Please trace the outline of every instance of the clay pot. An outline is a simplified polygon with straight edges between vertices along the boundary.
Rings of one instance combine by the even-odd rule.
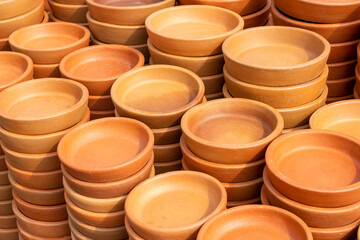
[[[16,228],[12,228],[14,229],[0,229],[0,236],[2,239],[11,240],[17,240],[19,239],[18,234],[18,229]]]
[[[74,5],[64,4],[56,2],[53,0],[48,0],[49,5],[54,16],[59,19],[66,22],[79,23],[87,23],[86,14],[88,11],[87,5]]]
[[[359,171],[358,163],[360,160],[360,143],[354,138],[347,135],[330,131],[320,130],[302,130],[286,134],[281,136],[272,142],[269,146],[266,153],[266,162],[269,178],[276,189],[281,193],[287,197],[298,202],[308,205],[320,207],[340,207],[352,204],[359,201],[360,192]]]
[[[78,127],[62,138],[58,146],[58,154],[65,170],[70,173],[73,177],[83,181],[103,183],[125,179],[138,172],[149,160],[152,155],[152,150],[154,139],[152,132],[146,125],[136,120],[124,118],[105,118],[89,122]],[[90,141],[88,137],[90,133],[93,137]]]
[[[60,78],[61,76],[59,68],[59,64],[34,64],[34,77],[35,79],[40,78]]]
[[[352,94],[344,96],[339,97],[329,98],[328,99],[327,97],[326,104],[330,104],[336,102],[346,100],[355,98],[354,97],[354,95]]]
[[[15,202],[13,202],[13,210],[17,219],[17,222],[20,227],[25,231],[31,234],[32,235],[41,237],[52,238],[62,237],[70,235],[70,231],[69,227],[68,222],[67,220],[63,221],[51,222],[39,221],[31,219],[27,217],[22,213],[19,210]]]
[[[7,215],[3,216],[0,216],[0,228],[3,229],[12,229],[17,227],[16,219],[15,215]]]
[[[98,96],[90,95],[89,98],[88,105],[91,111],[108,111],[112,110],[113,112],[114,106],[112,102],[110,95],[100,96]]]
[[[9,200],[13,198],[12,195],[11,190],[12,192],[12,186],[10,185],[2,185],[4,186],[0,186],[0,201],[5,201]]]
[[[224,63],[223,55],[221,54],[216,55],[212,56],[198,57],[187,57],[169,54],[161,51],[154,47],[149,38],[147,44],[154,64],[165,64],[177,66],[185,68],[193,72],[201,77],[219,74],[222,73],[222,67]]]
[[[313,32],[307,30],[287,27],[277,26],[271,27],[270,26],[254,28],[245,30],[233,35],[226,40],[223,45],[223,52],[225,60],[226,68],[233,77],[241,81],[256,85],[267,86],[287,86],[305,83],[320,76],[324,70],[330,51],[330,44],[321,36]],[[312,45],[305,44],[312,41]],[[283,61],[286,57],[287,61]],[[290,47],[293,50],[289,51]]]
[[[60,64],[60,70],[62,75],[67,78],[75,80],[85,85],[88,89],[91,95],[110,95],[110,89],[115,80],[121,76],[126,72],[132,69],[138,68],[144,65],[144,56],[138,51],[130,47],[121,45],[102,45],[100,46],[92,46],[75,51],[63,58]]]
[[[356,238],[356,233],[358,229],[360,222],[360,220],[358,220],[346,226],[345,226],[337,228],[324,228],[326,229],[310,228],[310,229],[315,240],[338,240],[340,235],[342,240],[352,240]]]
[[[215,75],[204,77],[201,78],[205,86],[205,93],[206,95],[213,94],[221,92],[223,84],[225,83],[224,76],[223,74],[217,74],[219,75]]]
[[[88,46],[90,37],[90,31],[86,28],[77,24],[62,22],[58,22],[54,23],[49,23],[31,26],[17,30],[9,36],[9,42],[13,51],[24,53],[30,57],[37,64],[54,64],[59,63],[64,56],[78,49]]]
[[[219,239],[225,236],[231,236],[234,240],[245,236],[249,239],[279,239],[283,237],[285,239],[303,239],[312,240],[313,238],[309,229],[306,225],[300,218],[293,214],[284,210],[275,207],[258,205],[248,205],[229,209],[210,219],[201,229],[197,238],[199,240],[205,240],[203,239],[212,240]]]
[[[310,129],[309,124],[307,124],[305,125],[293,128],[284,129],[282,132],[282,134],[285,134],[291,132],[300,130],[305,129],[309,129],[309,127]]]
[[[217,92],[219,93],[216,93],[205,95],[205,98],[209,101],[223,98],[223,93],[221,92]]]
[[[125,217],[125,227],[129,237],[129,240],[145,240],[136,233],[135,232],[130,225],[127,219],[127,217]]]
[[[359,43],[359,39],[353,41],[341,43],[335,43],[331,44],[331,49],[328,61],[328,63],[336,63],[349,61],[357,58],[356,50]]]
[[[246,182],[236,183],[222,183],[226,190],[229,202],[230,201],[243,201],[255,198],[260,196],[260,191],[263,184],[263,182],[262,177],[257,179]]]
[[[182,154],[179,143],[173,143],[175,144],[163,145],[154,145],[153,149],[154,153],[154,162],[158,163],[163,162],[175,161],[182,158]]]
[[[0,20],[0,37],[1,39],[8,38],[12,32],[16,31],[18,29],[28,26],[40,23],[42,22],[44,10],[44,5],[43,1],[39,0],[35,1],[36,0],[33,1],[26,1],[28,2],[32,2],[29,4],[36,4],[36,7],[29,11],[21,15],[11,18]],[[25,1],[12,0],[10,1],[2,2],[2,4],[0,5],[7,4],[10,2],[17,3],[23,2]],[[8,7],[4,8],[6,12],[10,13],[12,12],[6,8]],[[0,15],[4,16],[2,12]]]
[[[260,10],[251,14],[247,15],[240,15],[243,16],[244,24],[244,29],[261,26],[264,26],[267,22],[269,17],[270,9],[272,2],[272,0],[267,0],[266,5]]]
[[[267,145],[280,134],[283,129],[284,123],[280,114],[273,108],[265,104],[256,101],[245,99],[219,99],[192,108],[182,118],[181,125],[185,142],[191,151],[199,157],[212,162],[223,163],[239,164],[258,160],[263,158]],[[234,132],[234,128],[239,130]]]
[[[160,174],[173,171],[181,170],[182,168],[182,161],[181,159],[179,160],[172,161],[166,162],[162,162],[154,163],[155,170],[157,175]]]
[[[93,120],[104,118],[115,117],[115,115],[114,110],[108,110],[106,111],[90,111],[90,118],[91,122]]]
[[[9,185],[10,184],[8,180],[8,171],[6,170],[2,171],[0,171],[0,186],[7,185]]]
[[[31,59],[27,56],[21,53],[9,52],[0,52],[0,63],[1,67],[0,70],[1,81],[0,88],[0,92],[9,87],[16,84],[33,78],[33,63]]]
[[[36,135],[53,133],[58,131],[62,131],[72,126],[81,121],[87,111],[88,93],[87,89],[82,85],[74,81],[64,79],[48,78],[27,81],[8,88],[0,93],[0,123],[3,128],[14,133],[23,134]]]
[[[26,0],[15,1],[17,0],[10,0],[12,1],[1,2],[0,5],[0,20],[7,20],[5,19],[13,18],[26,13],[32,10],[38,5],[39,5],[40,0],[36,1]]]
[[[8,200],[6,200],[0,201],[0,216],[9,215],[13,215],[12,206],[12,199]]]
[[[330,64],[328,64],[329,70],[328,80],[341,79],[342,79],[354,76],[355,74],[355,69],[357,64],[357,60],[356,59],[350,61],[338,63]]]
[[[25,231],[20,227],[18,225],[19,233],[19,240],[49,240],[49,238],[44,238],[32,235]],[[55,238],[50,238],[50,240],[71,240],[71,236],[67,236],[63,237]]]
[[[245,205],[254,204],[260,204],[261,202],[260,197],[252,199],[249,200],[241,201],[235,201],[231,202],[231,201],[227,203],[227,208],[231,208]]]
[[[229,10],[212,6],[194,6],[181,6],[165,9],[158,11],[147,18],[145,23],[149,37],[152,43],[157,49],[170,54],[184,56],[197,57],[221,54],[221,46],[225,39],[235,33],[243,29],[244,25],[243,19],[237,14]],[[177,19],[182,19],[181,24]],[[218,16],[216,19],[212,16]]]
[[[348,78],[335,80],[331,80],[327,81],[327,85],[329,89],[329,92],[328,97],[332,97],[331,98],[335,97],[339,97],[352,94],[355,84],[355,77],[350,77]]]
[[[186,69],[174,66],[166,65],[152,65],[131,71],[121,76],[113,85],[111,91],[111,96],[117,111],[121,116],[134,118],[144,123],[153,129],[164,128],[179,125],[181,117],[187,110],[201,102],[203,98],[205,89],[203,82],[196,74]],[[158,78],[161,73],[161,79]]]

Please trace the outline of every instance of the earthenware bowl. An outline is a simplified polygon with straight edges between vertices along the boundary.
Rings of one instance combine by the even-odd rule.
[[[82,5],[86,4],[86,0],[54,0],[55,2],[60,3],[71,5]]]
[[[172,161],[166,162],[162,162],[154,163],[155,170],[157,175],[160,174],[168,172],[182,170],[182,161],[181,159],[179,160]]]
[[[58,146],[58,151],[59,157],[65,169],[74,177],[84,181],[93,182],[110,182],[125,179],[139,171],[149,160],[152,155],[152,149],[154,141],[154,137],[150,129],[144,124],[136,120],[124,118],[105,118],[86,123],[72,131],[62,138]],[[88,138],[89,134],[93,135],[92,140]]]
[[[16,228],[17,226],[16,218],[14,214],[10,215],[0,216],[0,225],[1,229],[9,229]]]
[[[334,63],[350,61],[351,60],[356,59],[357,55],[356,52],[358,51],[356,50],[359,43],[359,40],[355,40],[353,41],[341,43],[335,43],[331,44],[331,49],[328,61],[328,63]]]
[[[258,160],[263,158],[267,145],[280,134],[283,129],[284,123],[280,114],[273,108],[265,104],[256,101],[245,99],[219,99],[192,108],[182,118],[181,125],[185,142],[191,151],[199,157],[212,162],[239,164]],[[239,129],[234,133],[233,128]]]
[[[196,74],[186,69],[174,66],[166,65],[151,65],[127,73],[121,76],[113,85],[111,91],[111,96],[116,109],[121,116],[134,118],[143,122],[153,129],[165,128],[178,125],[182,116],[187,110],[201,102],[203,98],[205,89],[203,82]],[[158,78],[161,73],[161,79]]]
[[[9,185],[10,184],[8,178],[8,170],[2,170],[4,171],[0,171],[0,186],[7,185]]]
[[[88,46],[90,37],[90,31],[86,28],[77,24],[62,22],[57,22],[53,23],[49,23],[31,26],[17,30],[18,31],[13,32],[9,38],[9,42],[13,51],[24,53],[30,57],[37,64],[52,64],[59,63],[64,56],[78,49]]]
[[[8,215],[12,215],[13,214],[12,207],[12,199],[8,200],[4,200],[0,201],[0,216]]]
[[[350,77],[348,78],[341,79],[335,80],[328,80],[327,83],[326,83],[329,89],[329,92],[328,97],[339,97],[352,94],[356,82],[355,77]]]
[[[115,80],[128,71],[132,69],[138,68],[144,65],[144,56],[138,51],[130,47],[121,45],[100,45],[98,46],[92,46],[80,49],[69,54],[61,60],[60,67],[61,74],[66,78],[73,79],[85,85],[88,89],[91,95],[110,95],[110,89]]]
[[[16,228],[12,228],[14,229],[0,229],[0,237],[4,238],[2,239],[11,240],[17,240],[19,239],[18,234],[18,229]]]
[[[269,146],[266,153],[266,162],[269,178],[276,189],[281,193],[287,197],[298,202],[308,205],[320,207],[340,207],[352,204],[359,201],[360,187],[359,171],[360,151],[360,144],[357,139],[347,135],[330,131],[322,130],[302,130],[286,134],[281,136],[272,142]]]
[[[91,240],[91,238],[88,238],[77,230],[71,222],[70,220],[69,222],[69,226],[71,230],[71,238],[75,240]]]
[[[106,95],[100,96],[90,95],[89,98],[88,105],[91,111],[105,111],[109,110],[109,111],[114,109],[114,106],[112,102],[111,97],[110,95]]]
[[[182,154],[179,143],[173,143],[175,144],[161,145],[154,145],[153,149],[154,153],[154,161],[158,163],[161,162],[165,162],[174,161],[182,158]]]
[[[227,206],[227,208],[231,208],[245,205],[256,204],[260,204],[261,202],[260,197],[256,198],[244,201],[228,201]]]
[[[272,0],[267,0],[266,5],[261,9],[260,10],[248,15],[240,15],[243,17],[244,23],[244,29],[261,26],[264,26],[267,22],[269,17],[270,9],[272,2]]]
[[[243,19],[237,14],[227,9],[211,6],[198,6],[179,6],[158,11],[148,17],[145,23],[149,37],[152,43],[157,49],[170,54],[184,56],[197,57],[221,54],[221,46],[225,39],[235,33],[243,29],[244,25]],[[179,23],[178,19],[182,19],[182,22]],[[217,16],[215,19],[213,16]]]
[[[253,28],[245,30],[233,35],[226,40],[222,46],[226,67],[230,74],[238,80],[253,84],[265,86],[286,86],[304,83],[316,78],[323,72],[330,52],[330,44],[320,35],[310,31],[302,29],[278,26]],[[305,43],[309,41],[313,43],[310,45]]]
[[[125,217],[125,227],[129,237],[129,240],[145,240],[136,233],[135,232],[130,225],[127,219],[127,217]]]
[[[215,75],[204,77],[201,78],[205,86],[205,93],[206,95],[220,92],[225,81],[224,79],[224,75],[222,74],[219,74]]]
[[[90,111],[90,118],[91,122],[93,120],[104,118],[115,117],[115,115],[114,110],[107,110],[105,111]]]
[[[246,236],[250,239],[252,238],[267,239],[280,239],[281,237],[288,238],[313,240],[313,238],[309,229],[301,219],[295,215],[279,208],[269,206],[255,205],[250,205],[248,206],[242,206],[229,209],[210,219],[201,229],[197,238],[199,240],[205,240],[203,239],[211,240],[220,239],[229,236],[233,237],[234,239]]]
[[[0,93],[0,122],[3,128],[14,133],[23,134],[36,135],[53,133],[58,131],[62,131],[72,126],[81,121],[87,111],[88,91],[85,86],[77,82],[65,79],[53,78],[40,79],[27,81],[8,88]]]
[[[37,236],[32,235],[27,232],[20,227],[18,225],[19,235],[19,240],[46,240],[46,238],[41,238]],[[57,238],[52,238],[50,239],[61,240],[70,240],[72,239],[70,235],[68,236]]]
[[[338,63],[328,64],[329,70],[328,80],[341,79],[342,79],[354,76],[355,74],[355,69],[357,64],[357,60],[356,59],[350,61]]]
[[[34,64],[34,77],[35,79],[40,78],[60,78],[61,76],[59,68],[59,64]]]
[[[340,101],[352,99],[354,98],[354,95],[352,94],[348,95],[339,97],[331,97],[333,98],[328,97],[326,101],[326,104],[329,104]]]
[[[219,181],[212,177],[203,173],[188,171],[174,171],[156,176],[141,183],[131,191],[125,204],[125,211],[130,224],[137,234],[146,239],[153,240],[191,239],[195,239],[198,231],[203,223],[213,216],[226,208],[226,193],[224,188]]]
[[[56,2],[53,0],[48,0],[49,5],[54,16],[59,19],[66,22],[79,23],[87,23],[86,14],[88,11],[87,5],[74,5],[64,4]]]
[[[38,5],[39,5],[42,0],[30,1],[32,0],[22,0],[18,1],[14,0],[9,0],[11,1],[5,1],[0,3],[0,21],[15,17],[26,13],[32,10]]]
[[[340,235],[342,239],[351,240],[352,240],[356,238],[356,233],[357,233],[360,222],[360,220],[358,220],[354,222],[345,226],[336,228],[310,228],[311,231],[314,238],[315,239],[332,239],[336,240]]]
[[[10,185],[3,185],[5,186],[0,186],[0,201],[5,201],[9,200],[13,198],[11,192],[12,186]]]
[[[263,181],[261,176],[260,178],[246,182],[236,183],[222,183],[226,190],[228,199],[230,201],[243,201],[259,197],[260,195],[260,191],[263,184]]]
[[[65,22],[55,17],[51,11],[50,10],[49,15],[50,22]],[[78,25],[85,27],[89,29],[89,24],[86,22],[82,23],[75,23]]]

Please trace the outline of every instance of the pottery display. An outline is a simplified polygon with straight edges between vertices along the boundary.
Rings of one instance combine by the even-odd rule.
[[[19,239],[18,234],[18,229],[16,228],[12,228],[14,229],[0,229],[0,237],[1,237],[8,240],[17,240]]]
[[[1,2],[0,5],[0,16],[1,14],[0,20],[3,20],[15,17],[21,15],[30,11],[36,7],[41,1],[42,0],[37,1],[33,1],[23,0],[20,1],[12,0],[11,1]]]
[[[35,236],[27,232],[20,227],[18,225],[19,233],[19,240],[42,240],[47,238],[40,238],[37,236]],[[49,239],[64,240],[70,240],[72,239],[70,235],[68,236],[57,238],[51,238]]]
[[[342,79],[354,76],[355,74],[355,68],[357,64],[357,60],[356,59],[350,61],[337,63],[329,64],[328,63],[329,71],[328,80],[341,79]]]
[[[79,5],[67,4],[59,3],[53,0],[48,0],[49,5],[51,9],[53,15],[58,19],[62,21],[76,23],[85,23],[87,22],[86,15],[87,11],[88,13],[87,5]]]

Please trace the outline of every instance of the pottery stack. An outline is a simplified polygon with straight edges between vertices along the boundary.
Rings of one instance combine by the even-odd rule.
[[[72,128],[89,120],[90,113],[87,108],[88,90],[80,84],[70,80],[50,78],[31,80],[20,83],[10,87],[0,93],[0,125],[1,147],[5,154],[5,160],[8,170],[8,177],[13,189],[13,195],[14,199],[12,209],[16,217],[20,235],[29,235],[36,239],[42,237],[62,237],[69,239],[70,231],[68,226],[60,164],[56,151],[56,147],[61,138]],[[7,224],[11,224],[10,218]],[[7,206],[3,205],[3,210]]]
[[[356,82],[353,92],[355,100],[356,99],[360,99],[360,67],[358,63],[356,66],[355,72],[356,76]],[[357,60],[359,63],[360,55],[360,42],[357,47]]]
[[[225,97],[230,98],[247,98],[263,102],[277,109],[284,119],[284,125],[285,131],[290,131],[295,129],[308,128],[308,122],[312,113],[324,105],[328,94],[328,89],[326,85],[329,69],[326,63],[330,50],[330,44],[321,36],[313,32],[307,30],[296,28],[277,26],[268,26],[249,29],[240,32],[228,38],[223,45],[223,50],[225,59],[224,74],[226,83],[223,89]]]
[[[275,25],[281,25],[297,27],[307,29],[315,32],[321,35],[331,43],[331,49],[329,59],[328,58],[329,74],[327,83],[329,91],[327,103],[353,98],[353,89],[355,82],[355,67],[357,63],[356,54],[356,49],[360,39],[360,34],[358,30],[360,26],[360,17],[359,13],[360,5],[360,1],[338,1],[324,0],[315,2],[300,0],[289,1],[283,0],[275,0],[271,10]]]
[[[299,217],[310,227],[314,240],[331,239],[354,240],[356,236],[360,222],[360,174],[360,142],[355,138],[344,134],[326,130],[315,130],[311,129],[292,132],[279,137],[271,143],[266,152],[266,167],[264,173],[264,186],[262,192],[262,200],[263,204],[276,206],[294,213]]]
[[[64,78],[72,79],[82,84],[88,88],[89,92],[89,97],[90,119],[92,120],[100,118],[115,116],[114,110],[114,106],[111,99],[110,92],[111,87],[117,78],[129,70],[138,68],[144,65],[144,55],[139,51],[129,46],[110,44],[112,45],[107,45],[91,46],[74,51],[63,58],[59,66],[61,74]]]
[[[173,65],[185,68],[195,73],[202,78],[205,85],[205,96],[207,100],[211,100],[223,97],[222,90],[222,85],[224,81],[222,66],[224,62],[221,46],[224,40],[229,36],[243,29],[244,23],[243,19],[237,14],[227,9],[211,6],[191,5],[193,6],[179,6],[162,10],[154,13],[148,17],[145,24],[149,35],[148,46],[151,56],[150,64],[164,64]],[[223,16],[219,18],[215,18],[212,16]],[[180,23],[178,19],[183,19]]]
[[[146,44],[148,36],[145,26],[145,20],[152,13],[162,9],[174,6],[175,0],[149,1],[115,1],[105,1],[87,0],[89,12],[86,16],[88,23],[92,33],[92,42],[94,45],[107,44],[118,44],[130,46],[142,52],[145,57],[145,62],[149,63],[149,52]]]
[[[153,149],[154,137],[150,129],[144,124],[136,120],[127,118],[106,118],[95,120],[78,127],[64,136],[58,146],[58,153],[62,164],[63,180],[70,227],[74,239],[98,239],[119,240],[128,238],[124,224],[125,218],[124,204],[128,194],[136,185],[154,175],[153,163],[154,159]]]
[[[284,124],[282,117],[275,109],[263,103],[257,101],[246,99],[219,99],[202,104],[191,109],[184,115],[181,122],[181,126],[183,134],[181,141],[181,149],[183,153],[183,169],[204,172],[216,178],[221,182],[227,191],[228,201],[227,206],[231,207],[255,203],[259,203],[260,199],[260,190],[263,184],[262,174],[265,164],[264,156],[266,148],[271,141],[281,134]]]
[[[48,3],[51,10],[49,14],[50,20],[53,22],[66,22],[75,23],[81,25],[85,27],[88,27],[86,16],[88,9],[86,4],[86,0],[48,0]]]

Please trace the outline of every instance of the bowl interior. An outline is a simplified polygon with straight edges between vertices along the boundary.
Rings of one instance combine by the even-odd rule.
[[[164,1],[165,0],[93,0],[95,3],[108,6],[112,6],[116,7],[116,6],[120,7],[135,6],[147,5]]]
[[[22,73],[23,75],[29,67],[29,62],[23,57],[19,55],[3,53],[1,54],[0,55],[0,85],[6,85],[13,82],[21,77]]]

